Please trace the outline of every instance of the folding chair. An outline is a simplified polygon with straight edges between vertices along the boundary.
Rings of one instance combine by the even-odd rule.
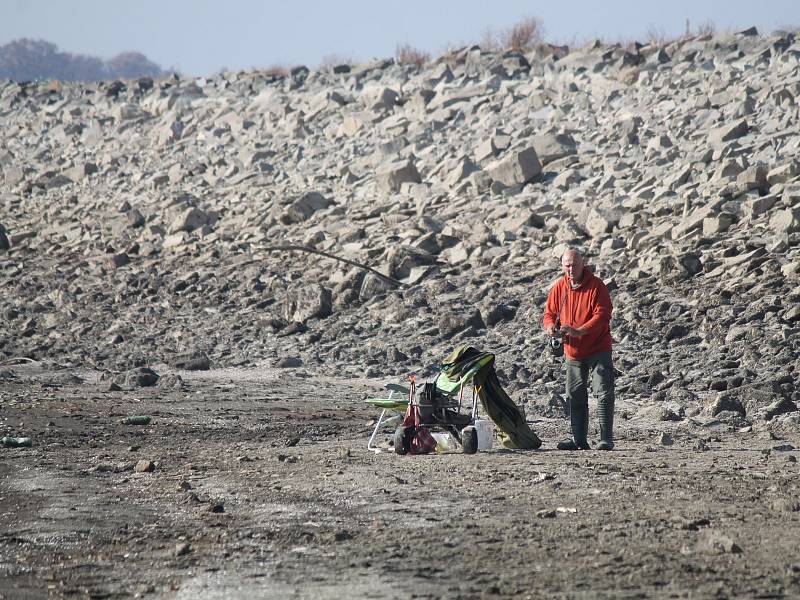
[[[384,386],[389,392],[388,397],[384,398],[370,398],[366,399],[367,404],[383,409],[368,442],[367,449],[379,454],[382,450],[380,447],[372,445],[381,427],[390,419],[385,419],[388,412],[395,413],[401,418],[408,406],[409,401],[410,389],[400,385],[391,383]]]

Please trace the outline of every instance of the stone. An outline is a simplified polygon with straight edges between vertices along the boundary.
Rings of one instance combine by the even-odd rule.
[[[775,401],[763,409],[763,419],[768,421],[779,415],[795,412],[799,409],[798,408],[796,403],[786,398],[780,398]]]
[[[9,188],[12,188],[25,180],[25,173],[22,168],[12,165],[3,168],[3,172],[5,185]]]
[[[116,269],[126,265],[131,262],[129,256],[125,253],[118,253],[114,254],[110,254],[105,257],[105,261],[112,269]]]
[[[767,172],[766,179],[768,186],[785,183],[796,177],[800,172],[800,163],[794,161],[789,163],[775,167]]]
[[[586,232],[592,237],[601,237],[612,232],[614,228],[619,221],[620,217],[616,213],[606,210],[599,209],[593,207],[588,214],[585,227]]]
[[[293,321],[303,323],[313,318],[324,318],[332,314],[332,294],[331,290],[318,284],[312,284],[299,287],[288,292],[283,307],[283,316],[286,321]]]
[[[295,223],[299,223],[308,220],[315,212],[329,207],[334,204],[332,200],[317,192],[307,192],[288,206],[285,211],[280,217],[281,222],[288,225]]]
[[[567,156],[573,155],[577,153],[577,144],[570,134],[555,134],[547,133],[533,136],[530,140],[530,143],[535,150],[536,155],[542,166],[546,166],[554,161]]]
[[[125,121],[141,119],[151,116],[137,105],[129,103],[123,103],[118,106],[114,112],[115,118],[120,121]]]
[[[72,181],[75,182],[80,182],[88,176],[98,172],[98,166],[94,163],[88,162],[84,162],[73,167],[65,171],[64,175]]]
[[[395,285],[383,279],[372,273],[368,273],[364,278],[358,296],[359,301],[363,303],[397,289]]]
[[[150,473],[154,471],[156,467],[154,462],[150,460],[145,459],[141,459],[135,464],[134,469],[135,472],[144,473]]]
[[[297,357],[284,357],[276,362],[275,366],[278,368],[297,368],[302,367],[302,360]]]
[[[734,222],[735,216],[730,213],[721,213],[715,216],[704,218],[702,227],[703,235],[707,237],[713,237],[727,231]]]
[[[373,90],[368,94],[370,98],[368,104],[370,110],[377,111],[385,111],[392,110],[396,104],[399,98],[399,93],[389,87],[382,87],[376,90]]]
[[[410,276],[411,270],[417,267],[432,265],[436,263],[436,257],[425,251],[413,246],[397,245],[390,249],[387,256],[388,270],[389,275],[396,279],[404,279]]]
[[[724,392],[717,395],[709,408],[710,413],[715,416],[724,411],[733,411],[743,415],[745,414],[745,410],[740,401],[736,396]]]
[[[764,191],[768,190],[769,186],[767,182],[767,174],[768,172],[766,164],[756,164],[748,167],[738,174],[736,181],[743,185],[744,189],[751,190],[757,189]]]
[[[157,385],[159,389],[174,391],[179,391],[184,389],[184,382],[182,377],[177,374],[169,373],[159,377]]]
[[[781,318],[785,321],[791,323],[795,323],[800,321],[800,305],[796,304],[790,307],[782,314]]]
[[[173,221],[168,230],[171,235],[179,232],[192,232],[210,223],[212,218],[204,211],[196,207],[191,207],[186,209]]]
[[[698,539],[697,546],[698,550],[715,554],[735,554],[742,553],[742,549],[734,540],[718,531],[713,529],[705,529],[700,532]]]
[[[713,146],[718,146],[723,143],[731,141],[741,137],[747,134],[749,130],[748,122],[744,118],[737,121],[721,126],[710,131],[708,135],[709,143]]]
[[[487,167],[487,171],[492,179],[501,183],[505,186],[510,187],[524,184],[532,180],[542,172],[542,166],[539,160],[534,147],[528,147],[520,151],[511,151],[509,154],[498,161]]]
[[[396,161],[384,165],[376,172],[376,183],[379,189],[385,193],[398,193],[402,184],[407,182],[416,183],[421,183],[420,175],[411,159],[404,161]]]
[[[800,231],[800,208],[775,210],[770,218],[769,226],[775,234],[786,234]]]
[[[190,543],[186,542],[180,542],[175,545],[175,549],[174,553],[176,557],[184,556],[192,552],[192,547]]]
[[[125,385],[131,387],[151,387],[157,384],[160,375],[152,369],[147,367],[137,367],[125,373]]]
[[[505,304],[496,304],[486,314],[485,320],[486,326],[493,327],[499,323],[506,321],[511,321],[515,318],[517,310],[515,307]]]
[[[170,362],[170,366],[177,369],[181,369],[189,371],[202,371],[209,370],[211,365],[211,361],[205,352],[197,351],[178,355]]]
[[[437,324],[440,333],[443,337],[447,338],[451,337],[457,333],[462,332],[470,328],[474,330],[484,329],[485,325],[480,313],[477,309],[469,313],[465,314],[450,313],[442,315],[439,319]]]
[[[796,126],[800,49],[790,32],[760,38],[718,34],[660,44],[563,48],[542,44],[520,53],[466,48],[417,67],[384,60],[344,68],[293,69],[293,76],[243,70],[198,78],[177,75],[146,81],[0,83],[3,140],[0,151],[0,219],[7,230],[1,238],[0,344],[4,356],[117,371],[152,364],[170,364],[152,393],[176,395],[197,351],[197,368],[268,364],[288,356],[320,376],[345,371],[383,378],[437,363],[459,342],[497,350],[497,369],[513,398],[558,416],[547,400],[558,396],[564,379],[536,339],[548,283],[559,274],[558,255],[568,244],[581,245],[608,284],[615,301],[614,336],[619,343],[620,393],[648,404],[628,427],[675,431],[689,451],[701,412],[725,453],[743,427],[792,435],[800,423],[800,392],[783,377],[797,378],[800,325],[800,189]],[[298,252],[265,254],[264,246],[304,244],[337,258]],[[94,391],[116,402],[120,393],[108,385]],[[10,365],[0,369],[0,378],[15,385]],[[400,286],[360,266],[401,278]]]
[[[449,186],[453,187],[468,178],[473,173],[481,169],[466,157],[465,157],[458,160],[454,168],[446,177],[446,181]]]

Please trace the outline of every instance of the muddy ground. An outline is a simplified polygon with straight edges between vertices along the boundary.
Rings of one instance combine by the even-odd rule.
[[[733,430],[721,423],[660,422],[637,417],[636,398],[619,398],[616,451],[559,452],[554,445],[568,431],[565,420],[527,416],[545,443],[539,451],[493,449],[470,456],[457,452],[412,457],[368,452],[365,444],[377,413],[364,403],[380,382],[325,379],[298,370],[238,369],[180,373],[184,388],[155,387],[112,390],[100,374],[35,363],[4,367],[0,381],[1,434],[28,435],[34,440],[31,448],[0,448],[0,598],[381,598],[800,598],[800,524],[796,438],[762,429]],[[147,426],[122,423],[130,415],[150,415]],[[153,461],[153,472],[137,472],[139,461]]]

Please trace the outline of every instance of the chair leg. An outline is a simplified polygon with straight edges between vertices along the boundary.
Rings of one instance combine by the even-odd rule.
[[[368,442],[368,450],[378,453],[382,452],[381,448],[372,445],[375,438],[383,421],[383,419],[387,411],[386,409],[383,409],[376,424],[375,428]]]

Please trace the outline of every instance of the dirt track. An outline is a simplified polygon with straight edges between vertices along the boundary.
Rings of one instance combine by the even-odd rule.
[[[635,402],[621,399],[617,449],[613,453],[555,451],[555,443],[566,431],[564,420],[530,420],[544,440],[543,450],[522,452],[496,448],[470,457],[457,452],[416,457],[366,451],[366,441],[376,413],[362,402],[376,383],[321,379],[298,372],[255,369],[184,373],[184,389],[141,388],[112,391],[97,375],[25,365],[5,369],[0,384],[1,433],[32,436],[32,448],[0,448],[0,598],[382,598],[593,598],[800,597],[799,521],[797,440],[759,430],[732,431],[688,422],[659,422],[637,417]],[[150,415],[149,425],[122,424],[129,415]],[[154,461],[154,472],[134,471],[139,460]],[[659,443],[662,432],[671,435],[673,445]]]

